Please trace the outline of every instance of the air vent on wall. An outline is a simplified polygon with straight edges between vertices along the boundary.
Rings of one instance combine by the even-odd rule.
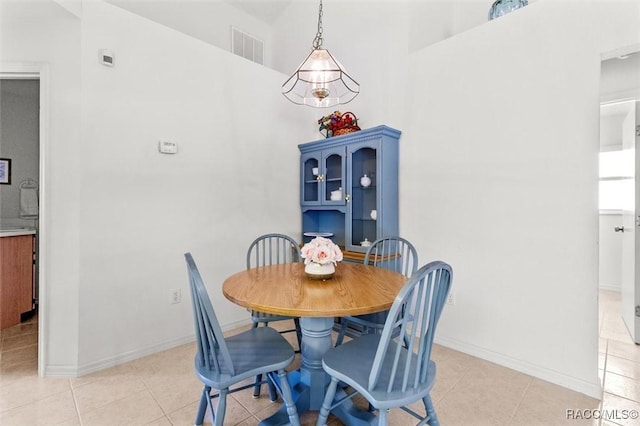
[[[262,65],[264,64],[264,42],[232,26],[231,28],[232,32],[231,43],[231,47],[232,53]]]

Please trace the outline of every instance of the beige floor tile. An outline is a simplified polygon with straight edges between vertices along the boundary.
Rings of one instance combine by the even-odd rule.
[[[37,334],[33,333],[29,333],[27,334],[21,334],[9,337],[3,338],[2,347],[2,352],[10,350],[22,348],[28,346],[37,345],[38,341]]]
[[[607,355],[611,355],[640,363],[640,345],[636,345],[632,343],[625,343],[618,341],[614,340],[610,340],[608,343]]]
[[[37,344],[31,345],[9,350],[2,350],[2,358],[0,361],[2,367],[8,367],[13,365],[22,363],[29,360],[37,360],[38,355],[38,351]]]
[[[611,355],[607,357],[606,367],[606,371],[627,377],[636,380],[640,380],[640,363]]]
[[[629,426],[634,425],[638,425],[640,422],[636,416],[640,413],[640,403],[628,400],[605,392],[603,396],[602,405],[602,419],[612,424]],[[603,425],[607,424],[603,420]]]
[[[4,426],[45,425],[51,425],[68,424],[66,425],[78,424],[78,417],[71,390],[67,391],[55,394],[21,406],[0,412],[0,424]]]
[[[431,393],[431,397],[434,404],[437,404],[464,376],[473,366],[481,363],[480,359],[434,344],[432,352],[432,358],[436,364],[436,382]]]
[[[592,417],[584,420],[584,416],[574,414],[578,410],[598,410],[600,406],[600,401],[590,397],[538,379],[532,379],[516,411],[513,419],[514,423],[523,425],[536,423],[552,425],[565,423],[594,424]]]
[[[0,362],[0,386],[4,386],[13,381],[25,379],[37,376],[38,363],[38,359],[30,359],[25,361],[5,366]]]
[[[172,426],[173,424],[169,419],[168,417],[164,416],[150,423],[146,423],[145,426]],[[187,424],[191,424],[189,423],[184,423]]]
[[[274,406],[278,407],[275,411],[282,406],[282,399],[278,397],[277,401],[271,402],[269,399],[268,392],[265,384],[264,386],[263,384],[260,396],[257,398],[253,398],[253,390],[252,388],[237,392],[232,394],[232,397],[238,401],[243,406],[249,411],[253,413],[259,412],[268,407]]]
[[[81,421],[83,426],[100,426],[125,425],[129,426],[142,425],[157,421],[165,416],[160,407],[148,391],[145,390],[114,400],[91,411],[81,412]]]
[[[65,378],[41,378],[34,375],[29,377],[13,381],[7,383],[3,382],[0,386],[0,412],[19,407],[71,391],[69,380]]]
[[[504,425],[509,424],[513,415],[531,380],[529,376],[510,370],[506,369],[485,361],[482,361],[472,367],[458,383],[435,405],[436,410],[442,424],[474,424],[479,421],[487,424]]]
[[[3,330],[2,334],[3,338],[12,337],[25,334],[37,334],[38,330],[38,326],[37,322],[26,322]]]
[[[224,424],[234,425],[244,421],[248,419],[253,422],[256,418],[251,413],[236,400],[232,397],[228,396],[227,399],[227,406],[225,412],[225,420]],[[192,404],[193,410],[191,416],[191,422],[196,415],[197,404]],[[213,401],[214,405],[214,409],[217,411],[219,400],[215,398]],[[211,418],[210,417],[210,413],[207,412],[207,417]]]
[[[167,413],[167,416],[173,425],[193,425],[197,409],[198,402],[194,403],[186,406],[176,411]],[[207,415],[204,420],[204,425],[210,425],[211,423],[210,418],[207,413]]]
[[[133,395],[143,391],[147,391],[145,384],[139,377],[123,375],[121,376],[111,376],[103,377],[85,384],[81,384],[77,386],[72,384],[79,413],[83,416],[87,413],[92,412],[111,403]]]
[[[203,386],[196,378],[191,371],[190,374],[180,375],[169,374],[164,376],[164,380],[158,377],[154,378],[153,384],[149,384],[149,378],[143,378],[149,390],[165,412],[173,412],[178,410],[199,400]]]
[[[604,391],[633,401],[640,401],[640,382],[627,377],[605,371],[604,387]]]

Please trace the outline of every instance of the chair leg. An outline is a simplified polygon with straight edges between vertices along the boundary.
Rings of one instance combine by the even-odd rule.
[[[260,382],[262,381],[262,375],[257,375],[255,378],[253,396],[254,398],[258,398],[260,396],[261,390],[261,386]],[[256,328],[259,326],[259,322],[254,320],[252,323],[252,328]]]
[[[302,340],[302,336],[300,322],[299,318],[294,318],[294,322],[299,349],[301,350]]]
[[[253,396],[254,398],[258,398],[260,396],[261,390],[261,388],[262,374],[255,376],[254,387]]]
[[[423,398],[423,402],[425,407],[426,413],[428,417],[428,424],[431,426],[439,426],[439,422],[436,414],[434,406],[430,397],[430,395],[428,395]]]
[[[340,330],[339,330],[335,345],[336,347],[341,345],[343,341],[347,326],[347,321],[343,318],[342,317],[341,322]]]
[[[228,388],[220,390],[219,399],[217,407],[217,412],[214,418],[212,418],[212,424],[216,426],[224,426],[224,419],[226,412],[226,398],[229,390]],[[213,408],[211,404],[211,411],[213,414]]]
[[[288,381],[286,370],[282,369],[278,371],[280,387],[280,392],[286,407],[287,412],[289,419],[290,424],[293,426],[300,426],[299,415],[298,417],[297,409],[293,400],[292,390]],[[270,380],[270,384],[275,387]]]
[[[207,386],[204,386],[201,396],[196,415],[194,424],[197,426],[203,425],[207,407],[211,398],[210,396],[211,388]]]
[[[324,400],[317,420],[316,426],[325,426],[328,418],[336,391],[339,380],[335,377],[332,377],[329,385],[326,391]]]
[[[277,401],[277,393],[275,385],[270,381],[267,382],[267,387],[270,401],[273,402]]]
[[[382,408],[377,411],[379,411],[378,416],[378,425],[381,426],[387,426],[388,424],[388,410],[384,408]]]

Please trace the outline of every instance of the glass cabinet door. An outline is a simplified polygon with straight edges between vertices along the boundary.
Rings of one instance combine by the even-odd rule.
[[[314,205],[320,203],[320,186],[321,182],[320,163],[320,152],[315,155],[311,154],[307,155],[303,155],[301,159],[301,180],[302,184],[301,189],[301,204],[306,205]]]
[[[344,181],[346,165],[344,159],[346,150],[342,147],[336,150],[329,150],[323,151],[323,174],[322,179],[324,186],[322,204],[328,204],[341,205],[345,204],[345,185]]]
[[[379,145],[371,142],[355,145],[349,148],[350,172],[349,179],[350,191],[349,198],[350,226],[347,244],[350,244],[352,249],[365,252],[367,248],[366,242],[373,242],[378,238],[377,213],[379,202],[379,188],[377,180]]]

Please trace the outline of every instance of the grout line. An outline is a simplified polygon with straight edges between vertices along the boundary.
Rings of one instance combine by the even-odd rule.
[[[81,426],[83,425],[82,416],[81,416],[79,408],[75,391],[75,388],[72,380],[70,378],[69,380],[69,385],[71,392],[73,400],[75,410],[78,418],[79,424]]]
[[[529,380],[525,388],[519,398],[509,418],[510,418],[511,421],[515,416],[517,412],[520,407],[522,402],[532,383],[534,379],[533,377],[529,376]]]

